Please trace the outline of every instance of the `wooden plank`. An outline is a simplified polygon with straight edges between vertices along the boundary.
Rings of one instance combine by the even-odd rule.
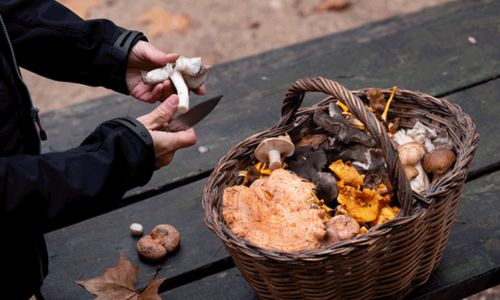
[[[466,184],[455,223],[440,266],[431,276],[427,283],[419,288],[410,295],[407,299],[460,299],[478,292],[500,283],[500,203],[496,197],[500,191],[500,171]],[[166,299],[207,299],[256,299],[255,295],[240,273],[237,268],[232,268],[181,287],[165,292],[162,296]]]
[[[156,265],[144,262],[139,258],[135,249],[136,239],[130,236],[129,225],[134,222],[142,223],[147,233],[156,225],[166,223],[174,225],[181,234],[181,246],[179,251],[161,264],[162,269],[159,275],[169,278],[206,265],[212,262],[227,256],[219,239],[209,231],[203,222],[200,206],[200,192],[205,181],[199,181],[161,195],[109,213],[48,234],[46,238],[49,251],[50,269],[50,274],[45,282],[43,290],[47,299],[91,299],[90,295],[72,281],[92,278],[98,276],[107,268],[117,264],[120,254],[124,255],[135,265],[140,267],[138,286],[143,286],[156,269]]]
[[[141,222],[148,231],[155,225],[161,223],[170,223],[177,227],[182,237],[182,245],[180,251],[161,264],[160,276],[170,278],[164,288],[173,287],[197,278],[197,272],[201,272],[205,276],[231,266],[223,261],[228,255],[219,239],[207,229],[203,222],[199,203],[201,191],[205,180],[201,180],[166,193],[46,235],[50,258],[50,273],[45,282],[43,290],[48,299],[56,298],[86,299],[86,293],[72,281],[98,276],[107,267],[115,265],[120,254],[124,254],[127,258],[140,267],[139,286],[144,285],[150,275],[155,272],[156,266],[141,261],[137,256],[135,250],[135,239],[129,235],[128,227],[131,222]],[[474,280],[481,280],[482,285],[477,285],[478,281],[473,282],[476,289],[482,289],[494,283],[493,276],[499,277],[498,270],[490,274],[486,273],[500,267],[500,204],[496,196],[500,191],[500,171],[468,183],[465,187],[457,219],[458,223],[454,225],[452,236],[440,267],[433,276],[428,286],[421,288],[416,296],[426,295],[441,288],[447,288],[442,293],[452,291],[457,294],[460,283],[467,279]],[[197,284],[193,283],[188,289],[194,291]],[[245,284],[230,282],[243,288]],[[209,293],[200,291],[200,296]],[[231,274],[227,279],[235,280]],[[459,293],[470,293],[471,289]],[[216,280],[223,280],[216,275]]]
[[[464,112],[470,115],[476,124],[480,134],[480,139],[476,154],[471,167],[472,172],[486,168],[492,164],[500,162],[500,141],[499,139],[500,125],[497,121],[500,117],[500,97],[498,92],[500,89],[500,78],[475,87],[450,95],[449,100],[460,105]]]
[[[413,15],[400,17],[362,27],[345,33],[334,35],[217,66],[212,71],[207,85],[212,95],[221,93],[225,95],[220,105],[197,128],[199,143],[211,149],[208,153],[200,154],[195,147],[180,151],[171,165],[157,172],[146,186],[134,190],[127,195],[136,195],[146,190],[161,190],[174,182],[194,176],[203,176],[230,147],[250,135],[270,127],[279,117],[282,98],[290,84],[300,78],[319,75],[338,80],[352,88],[372,86],[387,87],[395,85],[408,89],[424,91],[431,94],[441,94],[456,90],[500,75],[500,27],[498,21],[500,2],[487,0],[475,1],[461,1]],[[129,115],[138,116],[150,110],[151,106],[133,101],[124,96],[111,96],[46,114],[42,117],[51,137],[43,146],[44,152],[64,150],[76,145],[99,123],[115,116]],[[477,41],[475,45],[468,43],[467,36],[474,36]]]

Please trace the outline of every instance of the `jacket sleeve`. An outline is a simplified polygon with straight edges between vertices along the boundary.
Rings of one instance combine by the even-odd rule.
[[[124,120],[136,127],[135,132],[123,124],[123,119],[105,122],[84,140],[80,147],[68,151],[32,156],[23,155],[0,158],[0,198],[2,202],[2,220],[11,225],[33,224],[45,231],[70,224],[96,214],[103,210],[116,204],[127,190],[144,184],[149,181],[154,170],[154,151],[151,137],[145,128],[136,121]]]
[[[147,40],[141,33],[128,31],[116,25],[109,20],[99,19],[85,21],[65,7],[57,2],[50,0],[2,0],[0,4],[0,11],[10,37],[19,65],[29,70],[54,80],[74,82],[94,86],[103,86],[128,95],[128,91],[125,81],[125,73],[129,51],[138,40]],[[121,44],[116,41],[128,41]]]

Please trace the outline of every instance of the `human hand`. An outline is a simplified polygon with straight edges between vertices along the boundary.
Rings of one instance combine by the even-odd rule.
[[[168,63],[172,63],[176,61],[179,55],[175,53],[169,54],[163,52],[147,42],[143,41],[139,41],[131,50],[129,55],[126,73],[126,82],[128,90],[132,96],[144,102],[153,103],[157,101],[162,101],[175,92],[175,88],[169,79],[153,86],[145,84],[142,80],[141,71],[146,71],[156,68],[163,67]],[[203,86],[193,92],[200,95],[205,94],[205,87]]]
[[[167,127],[168,123],[172,118],[176,111],[178,104],[178,96],[174,94],[170,96],[154,110],[150,113],[140,117],[137,120],[143,124],[148,130],[152,137],[155,151],[155,167],[157,169],[169,164],[172,160],[176,150],[194,145],[197,138],[193,128],[184,131],[174,132],[166,132],[161,130]]]

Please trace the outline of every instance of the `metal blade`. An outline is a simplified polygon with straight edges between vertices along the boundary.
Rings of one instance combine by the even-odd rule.
[[[183,114],[179,115],[170,121],[167,128],[167,131],[174,132],[186,130],[192,127],[200,121],[207,115],[212,111],[219,102],[222,97],[222,95],[215,97],[208,100],[200,103],[194,106],[187,112]]]

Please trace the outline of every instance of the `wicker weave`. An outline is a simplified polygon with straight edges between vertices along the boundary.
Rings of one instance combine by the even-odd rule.
[[[389,114],[401,117],[401,127],[411,128],[416,120],[438,131],[447,130],[452,141],[458,159],[451,171],[441,178],[433,180],[429,189],[422,195],[413,194],[392,144],[385,130],[372,113],[367,111],[361,99],[366,100],[366,90],[350,91],[333,81],[319,77],[300,80],[292,85],[284,101],[281,119],[271,128],[248,138],[232,148],[225,156],[220,159],[205,186],[202,201],[206,225],[219,236],[243,275],[261,299],[341,299],[402,298],[417,286],[426,282],[431,273],[439,264],[457,209],[459,197],[479,138],[474,123],[457,105],[421,93],[398,89]],[[221,212],[223,189],[236,183],[238,171],[244,169],[254,162],[254,149],[263,139],[288,133],[294,142],[317,128],[312,119],[312,115],[317,108],[328,110],[328,104],[339,99],[343,100],[353,114],[364,124],[383,152],[394,189],[402,209],[397,218],[374,228],[352,240],[334,244],[326,248],[291,253],[264,249],[234,235],[224,222]],[[313,106],[299,109],[306,92],[322,92],[330,97]],[[390,90],[383,90],[386,97],[390,94]]]

